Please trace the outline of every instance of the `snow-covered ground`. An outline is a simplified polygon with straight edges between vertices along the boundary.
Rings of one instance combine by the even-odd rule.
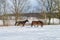
[[[60,40],[60,25],[44,25],[43,28],[39,27],[35,27],[27,26],[25,24],[25,27],[19,26],[5,26],[7,27],[3,26],[1,27],[0,25],[0,40]]]

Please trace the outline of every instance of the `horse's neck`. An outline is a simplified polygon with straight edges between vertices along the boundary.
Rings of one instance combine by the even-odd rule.
[[[26,23],[28,21],[23,21]]]

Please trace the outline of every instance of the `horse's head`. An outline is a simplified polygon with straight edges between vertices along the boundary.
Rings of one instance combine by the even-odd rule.
[[[29,22],[27,19],[26,22]]]

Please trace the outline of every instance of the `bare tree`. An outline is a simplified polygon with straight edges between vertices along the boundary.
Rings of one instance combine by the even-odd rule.
[[[58,0],[58,8],[59,14],[58,12],[59,23],[60,25],[60,1]]]
[[[5,25],[5,20],[6,8],[6,0],[1,0],[1,5],[2,5],[1,9],[2,7],[3,19],[3,25]]]
[[[45,19],[45,23],[46,23],[47,15],[46,14],[46,10],[44,10],[43,11]],[[43,5],[45,8],[46,9],[46,3],[45,5],[46,1],[47,0],[42,0],[43,4]],[[44,9],[44,8],[43,7],[43,9]]]
[[[40,1],[42,1],[43,9],[42,10],[44,14],[45,22],[46,24],[47,15],[46,14],[48,10],[47,3],[46,5],[47,1],[48,0],[37,0],[40,5]]]
[[[49,23],[47,24],[50,24],[51,17],[52,11],[52,5],[53,1],[51,0],[47,0],[49,12],[47,13],[49,13],[48,18],[49,16]]]
[[[54,5],[53,9],[54,13],[57,13],[57,15],[56,15],[59,19],[59,25],[60,23],[60,0],[53,0],[55,5]]]
[[[18,16],[20,16],[19,13],[21,13],[23,9],[25,4],[26,4],[27,1],[25,0],[11,0],[11,1],[13,5],[11,8],[14,10],[10,10],[14,13],[15,13],[15,20],[17,21],[18,20]]]

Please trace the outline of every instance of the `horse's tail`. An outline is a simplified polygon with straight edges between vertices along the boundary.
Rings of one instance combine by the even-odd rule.
[[[31,28],[33,25],[33,21],[31,24]]]

